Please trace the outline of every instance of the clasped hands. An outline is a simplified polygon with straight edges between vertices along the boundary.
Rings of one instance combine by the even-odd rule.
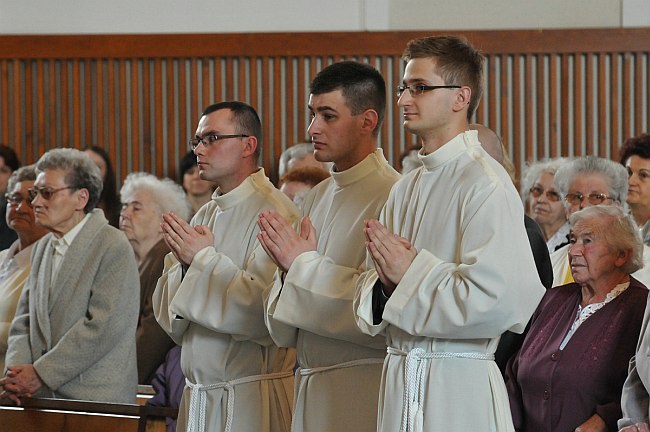
[[[315,228],[308,216],[303,217],[300,223],[300,233],[296,232],[291,224],[284,219],[276,210],[268,210],[259,214],[258,223],[260,230],[258,234],[258,238],[263,248],[281,271],[287,272],[294,261],[299,255],[305,252],[317,250],[317,236]]]
[[[364,232],[366,239],[366,247],[374,263],[379,278],[383,286],[384,294],[390,296],[401,280],[415,258],[417,251],[408,240],[396,234],[390,233],[377,219],[365,220],[364,227]]]
[[[0,381],[0,386],[2,389],[0,396],[1,400],[8,398],[18,405],[21,405],[21,398],[30,397],[39,390],[43,386],[43,382],[34,368],[31,364],[20,365],[8,366],[6,375]]]
[[[171,212],[163,215],[163,221],[161,225],[164,240],[175,257],[185,266],[189,266],[192,262],[195,255],[204,248],[210,246],[214,246],[214,235],[209,227],[205,225],[191,226],[186,220]]]

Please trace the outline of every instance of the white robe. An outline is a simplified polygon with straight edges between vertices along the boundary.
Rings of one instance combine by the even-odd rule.
[[[567,283],[567,277],[569,270],[569,263],[568,252],[570,245],[565,245],[565,246],[557,250],[550,255],[551,263],[553,270],[553,287],[560,286],[573,281],[572,275]],[[631,274],[635,278],[647,287],[650,287],[650,247],[644,244],[643,249],[643,259],[644,265],[642,268]]]
[[[358,281],[355,307],[361,329],[371,335],[384,334],[390,351],[384,362],[377,431],[395,432],[400,430],[406,408],[404,404],[406,353],[415,369],[411,388],[416,396],[420,388],[420,407],[409,431],[460,431],[505,432],[513,429],[505,385],[496,364],[490,360],[504,331],[522,332],[545,291],[539,279],[525,230],[522,204],[506,171],[481,148],[475,130],[460,134],[430,155],[421,157],[424,167],[408,174],[393,187],[380,220],[390,231],[410,240],[419,252],[385,306],[381,323],[373,324],[372,295],[378,277],[374,269],[365,272]],[[420,348],[425,355],[447,356],[453,352],[452,358],[419,359],[413,356]]]
[[[191,225],[208,225],[215,235],[215,247],[207,247],[198,252],[183,277],[181,266],[170,253],[166,258],[165,268],[153,296],[154,312],[160,325],[177,343],[182,345],[181,367],[189,383],[215,387],[202,394],[206,397],[205,431],[227,431],[228,402],[233,403],[231,431],[235,432],[286,431],[290,426],[293,394],[293,368],[295,364],[295,351],[275,347],[264,322],[262,293],[271,283],[276,267],[263,250],[256,237],[258,232],[257,222],[259,213],[268,209],[275,209],[292,222],[297,216],[297,210],[291,201],[274,187],[260,169],[232,191],[219,196],[217,191],[210,202],[204,205],[194,217]],[[187,385],[183,393],[177,426],[179,431],[187,430],[189,422],[201,420],[200,404],[191,404],[191,390]],[[249,378],[274,373],[274,379],[261,379]]]
[[[304,253],[296,258],[282,282],[279,273],[267,300],[267,322],[272,336],[280,346],[296,346],[301,368],[296,375],[296,402],[292,427],[293,432],[375,431],[377,406],[382,363],[386,348],[384,338],[374,338],[362,333],[356,324],[352,305],[355,292],[355,284],[365,260],[365,248],[363,228],[364,219],[376,218],[399,174],[389,166],[381,151],[377,150],[355,166],[342,172],[333,172],[331,178],[320,183],[307,195],[303,204],[303,212],[309,216],[316,229],[318,240],[317,251]]]

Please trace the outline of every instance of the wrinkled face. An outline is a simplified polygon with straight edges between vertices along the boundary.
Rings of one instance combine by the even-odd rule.
[[[626,166],[628,171],[628,185],[629,187],[626,202],[632,206],[639,205],[646,206],[650,206],[650,160],[633,154],[626,162]]]
[[[35,223],[35,219],[34,212],[28,197],[28,189],[34,186],[34,181],[25,181],[17,182],[13,190],[8,192],[11,198],[8,201],[6,212],[6,217],[7,225],[15,231],[19,233],[29,232],[34,229]]]
[[[529,204],[532,212],[533,218],[540,225],[554,226],[563,224],[566,220],[566,211],[560,196],[555,187],[554,182],[554,175],[544,171],[536,180],[532,187],[536,193],[529,192]],[[540,196],[535,197],[537,194]]]
[[[149,190],[142,188],[137,190],[130,196],[122,199],[122,208],[120,214],[120,218],[119,227],[130,241],[141,243],[148,242],[156,242],[162,238],[162,233],[160,225],[162,222],[162,212],[160,208],[153,198]]]
[[[573,277],[576,282],[582,285],[584,284],[594,286],[598,280],[614,271],[618,268],[625,264],[628,258],[626,254],[621,255],[607,244],[601,233],[603,229],[608,229],[596,218],[580,221],[574,225],[570,237],[569,260]]]
[[[195,196],[200,196],[213,193],[214,184],[206,180],[202,180],[199,174],[199,170],[198,166],[194,166],[185,172],[183,176],[183,187],[188,195]]]
[[[12,173],[13,172],[11,168],[5,164],[4,158],[0,156],[0,194],[4,194],[6,192],[8,180]]]
[[[343,171],[355,165],[365,157],[359,149],[360,133],[363,123],[363,115],[353,116],[340,89],[332,92],[317,95],[311,94],[309,100],[309,108],[312,118],[308,131],[314,145],[314,156],[317,161],[324,162],[333,162],[335,167],[336,171]]]
[[[245,138],[239,137],[235,138],[226,138],[207,145],[203,143],[199,144],[194,151],[197,158],[198,171],[201,179],[216,183],[220,186],[239,175],[242,168],[242,162],[244,155]],[[201,117],[195,134],[196,138],[203,138],[212,134],[222,135],[239,134],[232,117],[232,112],[228,109],[222,109]]]
[[[589,201],[588,196],[594,194],[601,194],[609,197],[609,189],[606,177],[598,173],[591,173],[587,174],[580,174],[576,175],[569,188],[567,195],[580,193],[584,197],[580,202],[570,203],[568,204],[567,211],[568,215],[572,214],[580,209],[591,206],[601,204],[612,204],[618,202],[611,199],[605,199],[604,201],[594,204]]]
[[[410,132],[420,136],[447,127],[451,120],[453,112],[452,108],[456,99],[458,89],[434,89],[413,97],[408,90],[404,91],[398,100],[398,105],[402,110],[404,125]],[[420,85],[434,86],[441,85],[462,85],[458,83],[445,83],[442,77],[435,72],[437,61],[433,58],[418,58],[409,60],[405,68],[403,84],[407,86]]]
[[[296,205],[300,205],[303,201],[304,197],[311,189],[311,185],[305,183],[294,181],[288,181],[281,184],[280,191],[282,192],[290,198]]]
[[[36,195],[32,202],[36,223],[51,231],[56,235],[60,237],[66,233],[76,225],[83,216],[83,210],[88,200],[88,193],[86,189],[74,190],[69,188],[65,181],[65,171],[60,169],[51,169],[39,173],[34,184],[34,188],[47,188],[47,190],[54,192],[50,198],[46,199],[40,194]]]
[[[100,170],[101,176],[102,181],[104,181],[106,177],[107,168],[106,163],[102,157],[98,154],[91,150],[85,150],[84,153],[86,153],[97,166]]]

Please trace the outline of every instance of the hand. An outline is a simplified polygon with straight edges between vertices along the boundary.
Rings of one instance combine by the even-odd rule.
[[[315,228],[308,217],[303,217],[300,224],[300,235],[294,229],[277,211],[272,210],[268,210],[263,212],[259,215],[258,224],[260,231],[258,238],[262,246],[269,256],[282,271],[286,272],[290,268],[296,257],[305,252],[317,250],[317,236]]]
[[[214,246],[214,235],[209,227],[205,225],[201,225],[193,227],[187,222],[172,212],[163,215],[163,221],[161,225],[164,240],[176,258],[184,265],[189,266],[193,260],[194,256],[202,249],[209,246]]]
[[[602,418],[597,414],[595,414],[582,424],[575,429],[575,432],[607,432],[607,426]]]
[[[384,289],[385,295],[391,295],[394,290],[401,280],[415,258],[417,251],[408,240],[395,234],[390,233],[383,225],[376,220],[369,220],[365,222],[364,233],[367,239],[366,246],[375,265],[379,277]]]
[[[650,432],[650,428],[648,424],[646,423],[637,423],[633,425],[631,425],[623,428],[618,432]]]
[[[34,368],[31,364],[8,366],[6,376],[0,380],[0,385],[4,390],[0,398],[8,398],[15,402],[19,406],[21,403],[20,399],[24,397],[30,397],[45,385]]]

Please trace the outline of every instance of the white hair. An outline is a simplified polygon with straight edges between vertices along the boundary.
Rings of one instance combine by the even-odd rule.
[[[136,191],[144,189],[150,192],[151,196],[161,212],[162,213],[174,212],[185,220],[189,220],[191,213],[191,206],[182,187],[170,179],[166,178],[160,179],[151,174],[143,172],[130,173],[126,178],[120,192],[121,200],[124,204]]]

